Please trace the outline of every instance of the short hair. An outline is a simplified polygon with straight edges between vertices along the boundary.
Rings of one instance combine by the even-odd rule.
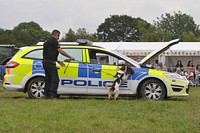
[[[60,34],[60,31],[56,30],[53,30],[52,33],[52,35]]]

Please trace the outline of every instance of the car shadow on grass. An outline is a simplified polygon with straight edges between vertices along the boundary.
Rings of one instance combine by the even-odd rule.
[[[107,96],[61,96],[59,99],[63,100],[66,99],[81,100],[93,100],[91,99],[98,100],[109,100],[108,98]],[[117,100],[137,100],[137,98],[135,97],[118,97]],[[111,99],[110,100],[115,100],[113,98]]]
[[[83,96],[71,95],[73,96],[69,95],[63,95],[59,97],[58,100],[109,100],[107,96]],[[20,99],[35,100],[48,100],[43,98],[41,99],[32,99],[26,95],[15,95],[17,96],[9,95],[2,95],[4,96],[0,96],[0,99],[16,99],[14,100]],[[118,100],[143,100],[150,101],[146,99],[142,99],[138,98],[135,96],[130,97],[129,95],[129,97],[125,96],[121,96],[116,99]],[[173,98],[169,98],[163,101],[188,101],[188,98],[186,97],[171,97]],[[110,100],[114,100],[113,98]]]

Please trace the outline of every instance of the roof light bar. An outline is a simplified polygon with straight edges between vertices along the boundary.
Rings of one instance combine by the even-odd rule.
[[[89,46],[93,45],[91,41],[84,39],[77,39],[77,43],[79,43],[79,45]]]

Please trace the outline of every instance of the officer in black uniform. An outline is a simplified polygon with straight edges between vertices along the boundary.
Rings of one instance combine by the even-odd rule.
[[[59,82],[58,71],[57,72],[56,62],[58,62],[61,66],[65,66],[65,65],[62,61],[58,61],[57,58],[59,53],[67,57],[71,60],[75,60],[75,58],[71,56],[61,49],[59,44],[58,41],[60,34],[61,33],[57,30],[53,30],[51,38],[44,42],[43,47],[43,65],[45,72],[45,89],[44,87],[45,92],[44,94],[46,98],[50,98],[54,99],[57,98],[57,90]]]

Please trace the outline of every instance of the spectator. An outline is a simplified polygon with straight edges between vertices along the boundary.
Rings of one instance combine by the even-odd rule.
[[[200,65],[200,61],[199,59],[196,66],[196,69],[197,71]]]
[[[187,68],[190,68],[193,73],[194,71],[194,66],[192,61],[188,61]]]
[[[194,82],[194,74],[189,67],[188,69],[187,67],[185,74],[186,78],[190,81],[190,85],[194,86],[195,85]]]
[[[157,59],[155,60],[153,60],[151,66],[153,69],[158,69],[159,63]]]
[[[156,69],[167,71],[167,67],[161,62],[160,61],[158,68]]]
[[[195,85],[198,85],[199,87],[200,83],[199,80],[200,82],[200,61],[199,59],[196,66],[195,77]]]
[[[175,73],[177,73],[181,75],[183,75],[183,71],[184,71],[183,65],[181,60],[178,60],[176,65],[175,66]]]
[[[187,68],[185,74],[186,78],[190,81],[190,85],[194,86],[195,85],[194,82],[194,66],[192,61],[188,61]]]

